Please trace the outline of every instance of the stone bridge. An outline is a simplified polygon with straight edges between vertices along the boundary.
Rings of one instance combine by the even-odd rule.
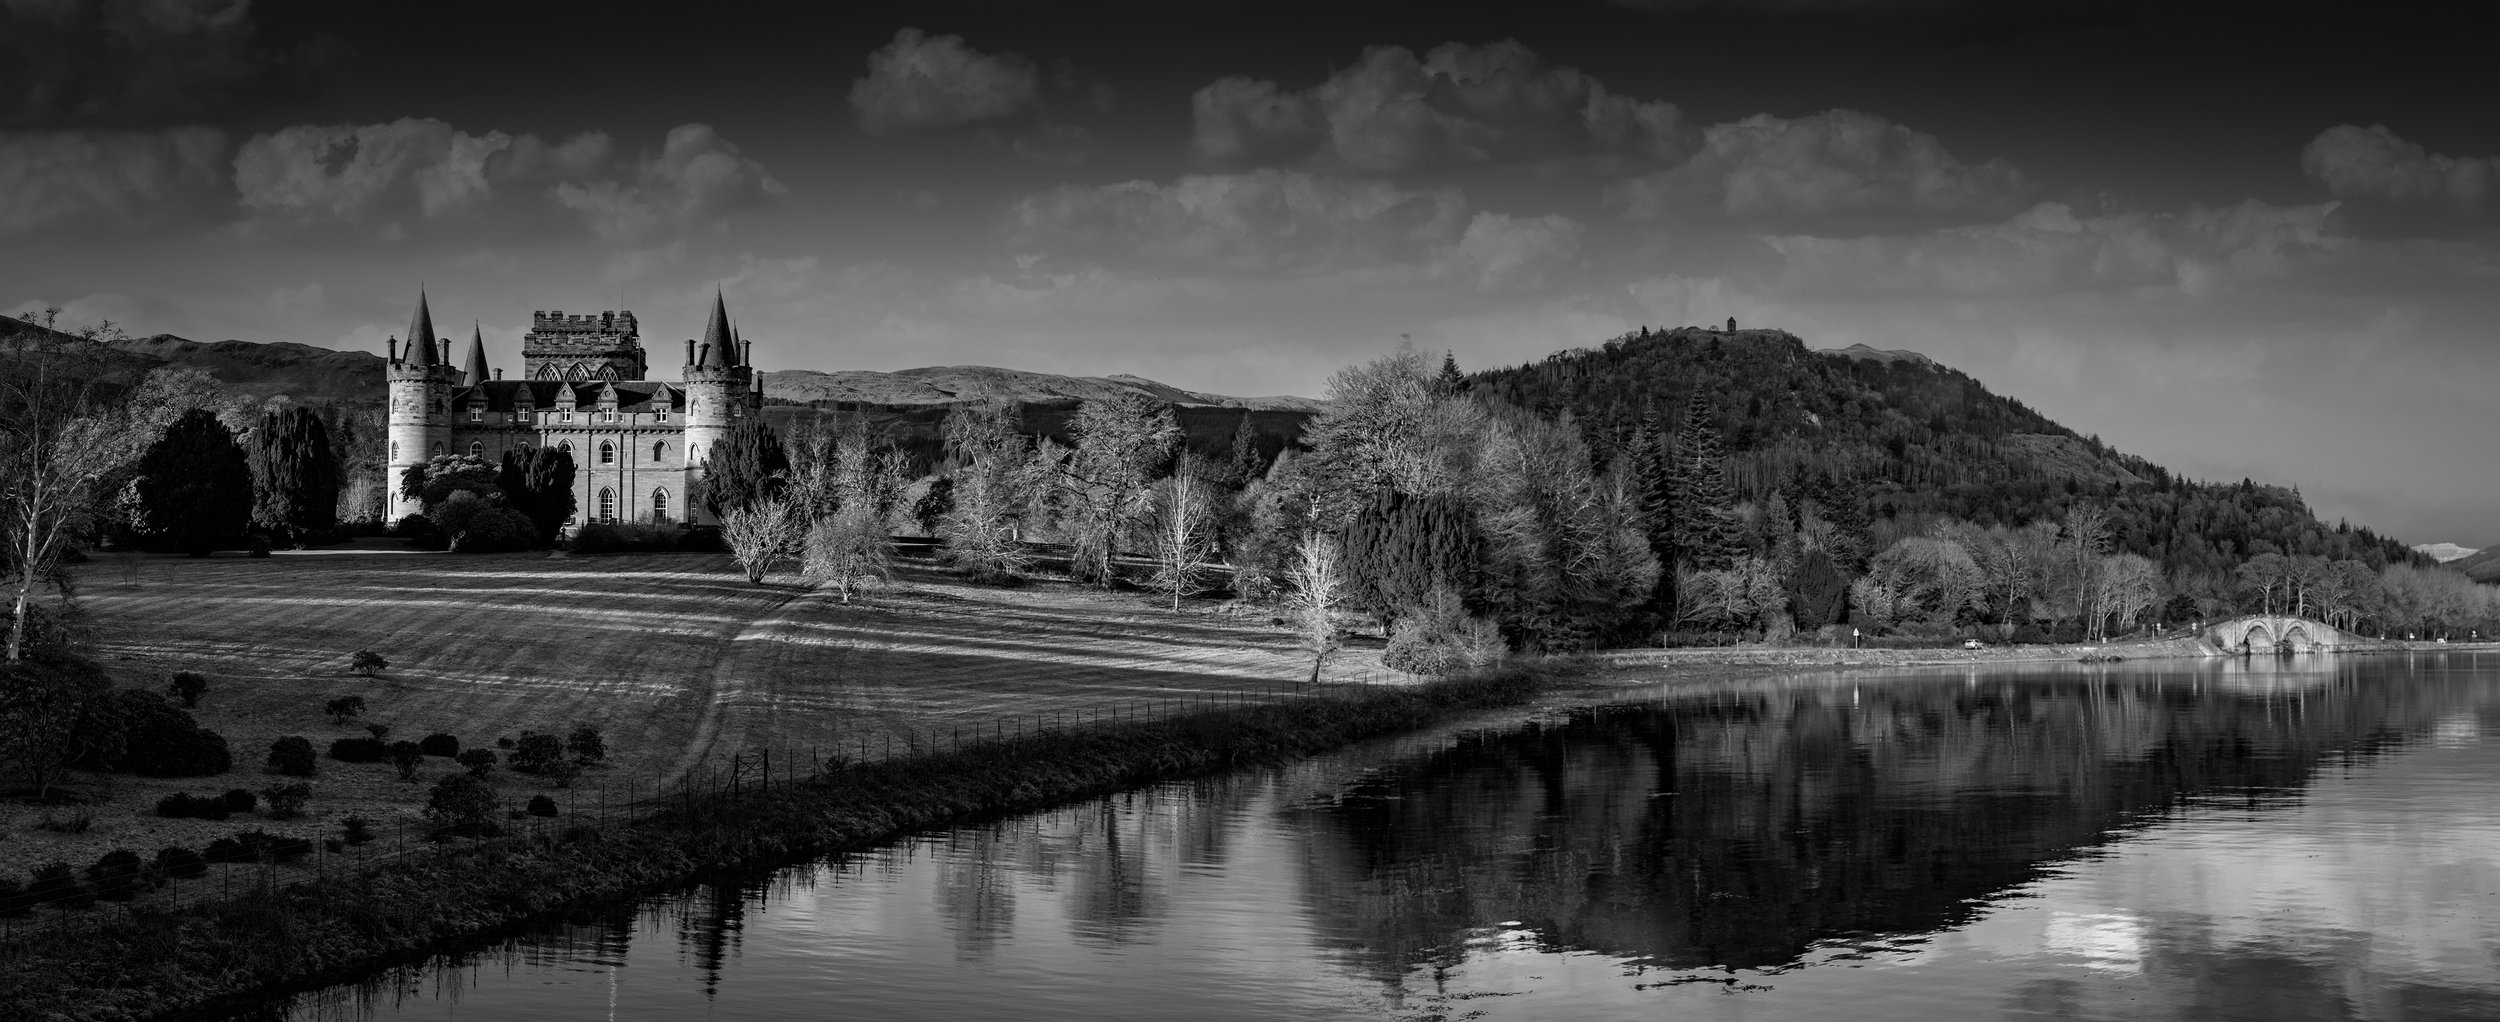
[[[2358,638],[2324,623],[2298,617],[2275,615],[2254,615],[2222,622],[2206,627],[2203,636],[2227,653],[2252,653],[2329,651],[2358,642]]]

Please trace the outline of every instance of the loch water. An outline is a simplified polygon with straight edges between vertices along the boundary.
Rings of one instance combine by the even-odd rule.
[[[2500,1019],[2500,653],[2421,656],[2325,656],[1829,674],[1636,692],[1615,703],[1368,744],[1291,765],[1141,790],[686,892],[253,1009],[251,1017],[327,1020],[1031,1019],[1052,1020],[1943,1019]]]

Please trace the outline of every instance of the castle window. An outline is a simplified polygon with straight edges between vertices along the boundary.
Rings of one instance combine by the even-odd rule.
[[[572,446],[569,441],[561,441],[558,450],[569,458],[573,452]]]
[[[607,488],[601,488],[598,497],[598,515],[600,521],[611,523],[616,522],[616,503],[614,490]]]
[[[482,459],[485,452],[482,442],[473,442],[470,447],[469,452],[471,457]]]
[[[664,461],[665,457],[666,446],[665,442],[657,442],[653,445],[652,454],[652,461],[657,462]]]
[[[399,460],[400,456],[398,441],[392,441],[390,447],[390,460],[395,463]]]
[[[564,423],[571,423],[573,420],[573,411],[567,410],[560,413],[560,421]]]
[[[469,421],[474,422],[479,422],[483,420],[483,409],[476,407],[472,407],[469,411]]]
[[[656,410],[656,421],[664,423],[668,421],[669,417],[669,411],[665,408],[660,408]]]
[[[666,488],[658,488],[653,491],[651,497],[651,512],[654,523],[663,523],[669,520],[668,502],[670,497]]]
[[[615,463],[615,449],[612,443],[602,441],[599,446],[598,463],[602,465],[610,465]]]
[[[438,441],[431,444],[431,455],[435,457],[441,457],[444,453],[444,444]]]

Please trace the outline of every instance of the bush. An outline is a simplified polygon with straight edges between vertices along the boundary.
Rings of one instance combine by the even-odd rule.
[[[388,749],[391,762],[397,769],[400,779],[404,781],[415,781],[418,767],[423,763],[424,753],[419,743],[403,740],[391,744]]]
[[[153,864],[153,870],[164,878],[196,878],[207,874],[208,863],[200,854],[187,848],[177,846],[164,848],[156,854]]]
[[[272,744],[267,765],[284,775],[304,777],[314,776],[318,767],[314,750],[309,740],[301,736],[286,736]]]
[[[96,904],[97,898],[79,879],[75,871],[66,862],[54,862],[38,867],[33,874],[33,882],[29,885],[28,894],[36,904],[57,906],[67,908],[90,908]]]
[[[440,531],[431,519],[420,513],[412,513],[391,524],[388,534],[396,538],[420,540],[438,536]]]
[[[228,837],[213,839],[205,848],[203,858],[210,863],[248,863],[258,861],[258,849],[253,845]]]
[[[364,725],[365,730],[374,738],[378,740],[386,739],[391,730],[390,725],[379,723],[369,722]]]
[[[554,735],[524,731],[520,738],[510,759],[512,770],[527,773],[537,773],[563,758],[563,742]]]
[[[267,815],[272,819],[291,819],[300,817],[313,789],[306,782],[293,782],[265,787],[261,792],[268,805]]]
[[[175,697],[181,700],[185,708],[195,708],[201,696],[206,692],[208,687],[206,679],[201,675],[191,672],[178,672],[172,676],[168,689]]]
[[[470,776],[483,778],[492,771],[500,759],[495,752],[487,749],[478,748],[461,751],[454,760],[467,769]]]
[[[527,815],[539,817],[555,817],[558,812],[555,802],[547,795],[542,794],[531,797],[526,806]]]
[[[510,737],[499,737],[496,741],[497,748],[507,750],[515,748],[516,743]]]
[[[35,902],[28,889],[13,876],[0,875],[0,917],[18,917],[30,914]]]
[[[46,810],[37,825],[39,829],[52,832],[71,834],[83,834],[92,827],[94,818],[92,810],[82,806],[61,810]]]
[[[525,550],[535,545],[538,539],[538,528],[527,516],[507,507],[490,507],[481,509],[466,518],[462,528],[449,544],[449,549],[457,553],[486,553]]]
[[[565,759],[559,756],[542,767],[539,771],[540,776],[550,779],[560,788],[569,788],[571,784],[583,771],[583,767],[577,761]]]
[[[465,774],[453,774],[438,779],[429,795],[425,811],[427,818],[457,834],[467,835],[481,833],[491,820],[497,803],[493,789],[479,778]]]
[[[231,755],[223,736],[200,727],[190,713],[168,703],[163,696],[151,691],[125,690],[119,696],[124,732],[124,752],[118,765],[124,770],[145,777],[187,777],[223,774],[232,768]]]
[[[331,699],[324,703],[323,712],[333,717],[334,723],[343,724],[349,719],[360,715],[365,711],[366,701],[362,696],[350,695]]]
[[[116,849],[106,853],[86,870],[88,885],[98,898],[111,901],[130,901],[149,885],[144,862],[135,852],[125,849]]]
[[[584,762],[599,761],[604,759],[606,752],[602,735],[599,729],[585,726],[575,728],[565,743],[566,750]]]
[[[349,816],[342,821],[342,839],[346,845],[361,845],[372,842],[375,836],[369,820],[360,816]]]
[[[424,755],[449,758],[457,756],[461,752],[458,740],[455,736],[443,733],[436,733],[426,736],[420,743],[420,747]]]
[[[243,843],[257,848],[261,861],[276,863],[290,862],[310,855],[314,849],[312,840],[300,837],[272,835],[259,831],[250,831],[240,835]]]
[[[388,669],[390,663],[376,652],[369,650],[357,650],[351,657],[350,670],[368,677]]]
[[[337,739],[331,744],[328,754],[330,758],[349,763],[368,763],[385,761],[388,757],[388,747],[379,739],[366,737]]]
[[[227,791],[220,799],[231,813],[248,813],[254,811],[257,806],[257,798],[253,792],[240,788]]]
[[[155,812],[159,817],[171,819],[193,818],[196,814],[195,799],[186,793],[174,793],[159,799],[155,806]]]

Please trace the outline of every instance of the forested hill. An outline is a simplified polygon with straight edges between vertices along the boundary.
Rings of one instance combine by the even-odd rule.
[[[1876,549],[1945,515],[1987,525],[2056,520],[2074,502],[2087,499],[2109,507],[2115,546],[2153,558],[2175,573],[2215,578],[2259,553],[2302,554],[2363,561],[2431,563],[2399,541],[2342,523],[2319,522],[2294,490],[2242,481],[2222,484],[2187,481],[2142,458],[2121,454],[1954,370],[1912,353],[1865,348],[1818,353],[1784,330],[1644,329],[1591,348],[1558,352],[1539,362],[1468,376],[1469,391],[1553,415],[1572,415],[1600,460],[1629,445],[1646,415],[1672,433],[1696,394],[1709,400],[1728,453],[1728,477],[1739,501],[1763,501],[1772,493],[1859,504]]]

